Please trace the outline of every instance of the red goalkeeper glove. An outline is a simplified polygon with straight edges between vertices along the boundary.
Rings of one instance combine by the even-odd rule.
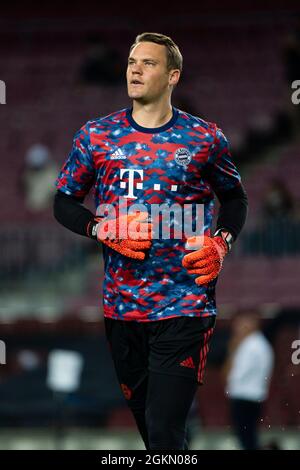
[[[95,221],[99,223],[94,228],[97,240],[102,242],[114,250],[127,257],[139,260],[143,260],[145,257],[145,251],[151,248],[151,240],[152,224],[148,222],[148,212],[141,212],[138,214],[121,216],[115,219],[107,219],[95,218]]]
[[[212,237],[204,236],[202,248],[189,254],[185,255],[182,261],[182,265],[186,268],[189,274],[199,274],[200,276],[195,279],[196,284],[199,285],[207,284],[216,278],[221,270],[224,258],[228,251],[228,246],[221,236]],[[199,244],[201,241],[201,237],[190,237],[187,241],[190,246]]]

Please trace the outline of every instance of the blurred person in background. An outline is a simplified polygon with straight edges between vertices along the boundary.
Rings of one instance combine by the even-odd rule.
[[[277,177],[270,180],[261,201],[260,218],[260,224],[256,227],[248,232],[243,240],[244,249],[247,254],[261,254],[269,256],[279,256],[292,254],[300,252],[299,226],[300,212],[299,203],[290,191],[287,185],[283,179]]]
[[[263,201],[262,205],[263,213],[263,219],[265,224],[268,224],[270,221],[286,219],[292,219],[294,215],[294,207],[295,203],[292,195],[283,180],[277,178],[272,180],[267,188]]]
[[[260,449],[260,445],[258,437],[258,426],[262,411],[263,405],[268,396],[270,381],[272,373],[274,361],[274,355],[272,347],[263,334],[260,328],[260,318],[257,312],[247,311],[236,315],[232,323],[232,332],[228,349],[228,355],[222,371],[223,377],[226,381],[226,393],[229,399],[231,420],[235,434],[243,450],[256,450]]]
[[[40,143],[36,143],[27,150],[25,157],[25,167],[22,176],[22,186],[25,198],[25,205],[28,210],[33,213],[38,213],[48,208],[52,205],[55,192],[54,183],[57,176],[58,167],[53,159],[50,149],[46,146]]]
[[[103,290],[104,315],[106,333],[120,386],[134,417],[147,449],[186,449],[186,419],[198,386],[202,384],[207,355],[216,320],[215,286],[224,259],[245,223],[247,211],[247,197],[242,185],[240,176],[231,158],[227,139],[217,126],[171,106],[171,94],[179,80],[182,68],[182,57],[178,47],[170,37],[156,33],[143,33],[137,37],[130,49],[127,71],[128,94],[134,106],[88,122],[75,135],[73,148],[58,178],[54,209],[56,220],[69,229],[103,243],[105,271]],[[185,203],[200,205],[204,212],[204,224],[199,231],[204,237],[153,237],[154,220],[148,221],[148,211],[152,214],[152,206],[177,203],[183,209]],[[93,186],[97,216],[82,205],[84,199]],[[212,229],[214,194],[219,198],[220,206],[216,229]],[[141,204],[146,212],[136,209],[134,215],[130,209],[137,204]]]
[[[262,228],[258,235],[260,236],[261,240],[258,246],[262,246],[264,254],[276,256],[287,254],[295,253],[300,251],[299,232],[299,222],[297,219],[297,206],[296,201],[284,180],[275,177],[269,184],[266,190],[262,203],[262,215],[263,219]]]

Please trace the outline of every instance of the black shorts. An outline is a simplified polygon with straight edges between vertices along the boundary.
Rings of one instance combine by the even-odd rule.
[[[216,320],[215,316],[203,317],[192,317],[182,316],[164,320],[147,322],[139,322],[116,320],[105,318],[105,329],[117,375],[120,384],[126,398],[130,399],[132,393],[144,380],[148,375],[149,371],[164,374],[183,376],[194,381],[198,384],[203,384],[203,375],[210,343]]]

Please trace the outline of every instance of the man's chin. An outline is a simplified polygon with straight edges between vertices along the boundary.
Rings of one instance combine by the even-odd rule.
[[[146,97],[145,96],[133,93],[129,93],[131,94],[128,94],[129,98],[137,102],[138,103],[142,104],[146,104],[148,101]]]
[[[133,99],[138,100],[143,98],[143,94],[136,92],[128,92],[128,94],[129,98]]]

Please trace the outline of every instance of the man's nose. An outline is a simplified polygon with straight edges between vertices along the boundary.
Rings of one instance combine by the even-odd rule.
[[[132,72],[133,73],[141,74],[142,72],[142,68],[140,64],[135,63],[134,65],[133,63]]]

